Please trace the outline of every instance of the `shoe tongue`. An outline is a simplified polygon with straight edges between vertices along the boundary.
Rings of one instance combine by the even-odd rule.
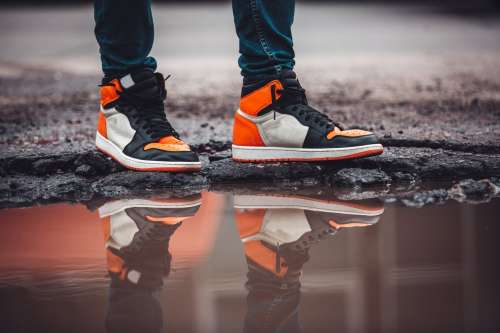
[[[134,83],[138,83],[152,78],[155,76],[153,71],[149,69],[140,69],[142,70],[135,71],[130,74],[131,77]]]
[[[293,88],[290,90],[295,91],[295,94],[287,96],[283,103],[286,105],[291,105],[300,104],[307,105],[307,99],[297,78],[297,76],[294,71],[290,70],[285,70],[280,74],[279,79],[284,89]]]
[[[284,70],[280,75],[280,81],[283,85],[286,88],[291,87],[295,87],[299,88],[301,87],[296,74],[294,71],[290,70]]]
[[[297,79],[297,77],[296,73],[292,70],[287,69],[282,71],[281,70],[280,77],[282,78],[293,79]]]
[[[162,98],[165,90],[163,76],[157,73],[155,74],[152,70],[148,69],[144,69],[135,71],[121,79],[121,83],[125,86],[123,87],[134,93],[139,95],[144,98],[148,98],[155,99]]]

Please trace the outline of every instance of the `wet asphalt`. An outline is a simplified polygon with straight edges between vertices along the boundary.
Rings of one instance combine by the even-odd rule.
[[[482,18],[456,16],[435,12],[432,8],[335,5],[298,5],[294,28],[298,74],[312,104],[349,128],[356,127],[375,131],[387,149],[382,156],[341,163],[245,165],[232,162],[230,152],[232,115],[238,104],[240,79],[236,63],[237,52],[230,7],[224,4],[211,6],[155,6],[157,42],[153,51],[160,64],[160,70],[173,75],[168,82],[167,116],[185,139],[201,154],[204,165],[202,173],[195,176],[128,172],[96,152],[93,143],[98,104],[97,85],[100,78],[97,51],[92,32],[91,7],[3,9],[0,13],[0,45],[8,45],[0,49],[0,174],[3,179],[0,186],[0,206],[26,205],[34,202],[85,201],[108,197],[125,196],[137,191],[177,187],[227,188],[233,185],[315,188],[343,190],[346,196],[373,196],[417,205],[451,199],[483,200],[497,194],[500,167],[500,20],[494,17]]]

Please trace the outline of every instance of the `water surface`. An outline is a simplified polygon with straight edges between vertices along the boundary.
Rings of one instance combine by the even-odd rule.
[[[409,208],[374,200],[344,201],[331,196],[252,192],[244,195],[207,192],[182,198],[154,197],[109,201],[93,212],[82,205],[58,204],[29,208],[0,210],[0,318],[1,332],[341,332],[499,332],[499,299],[498,244],[495,237],[499,234],[498,216],[500,200],[475,205],[450,202],[444,205]]]

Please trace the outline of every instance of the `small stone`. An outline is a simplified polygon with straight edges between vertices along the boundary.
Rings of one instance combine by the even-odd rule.
[[[497,186],[489,180],[478,180],[468,179],[460,182],[452,187],[449,192],[453,199],[460,201],[464,201],[464,200],[476,202],[482,202],[487,201],[493,197],[497,192]]]
[[[86,177],[95,175],[95,169],[91,166],[86,164],[82,164],[76,168],[75,173],[76,174],[80,176],[84,176]]]
[[[361,93],[360,99],[362,99],[362,100],[367,98],[368,97],[372,94],[372,91],[368,89],[365,89],[362,94]]]
[[[342,187],[358,187],[378,185],[387,185],[390,181],[390,177],[383,171],[375,169],[345,168],[347,169],[342,169],[332,176],[332,182],[335,186]]]
[[[412,195],[405,198],[401,199],[401,201],[405,206],[418,208],[426,205],[433,204],[439,204],[443,203],[448,200],[449,196],[447,191],[443,189],[438,189],[436,190],[432,190],[416,193]]]
[[[216,161],[230,158],[232,155],[231,150],[225,150],[227,151],[216,152],[210,155],[209,157],[209,161]]]
[[[395,182],[408,183],[415,183],[417,179],[417,176],[413,174],[404,172],[398,172],[400,171],[393,173],[392,177]]]

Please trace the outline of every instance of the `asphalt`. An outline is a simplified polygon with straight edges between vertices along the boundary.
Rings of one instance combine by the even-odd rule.
[[[160,64],[160,70],[173,75],[168,82],[167,116],[182,135],[202,157],[204,170],[199,174],[162,174],[129,172],[96,152],[93,142],[98,105],[97,84],[99,80],[97,49],[92,34],[91,7],[4,9],[0,14],[0,56],[0,206],[14,206],[61,201],[86,201],[182,187],[184,191],[201,188],[229,190],[255,186],[269,186],[285,190],[297,187],[311,190],[330,189],[349,197],[378,197],[411,205],[418,205],[446,200],[481,200],[497,195],[500,168],[500,19],[493,17],[479,19],[446,15],[425,7],[396,7],[333,5],[298,5],[294,27],[297,56],[297,72],[312,104],[349,128],[357,127],[374,131],[387,149],[383,155],[349,162],[251,165],[234,163],[230,158],[231,119],[238,103],[240,80],[236,64],[237,52],[230,7],[226,5],[210,6],[155,6],[157,42],[153,51]]]

